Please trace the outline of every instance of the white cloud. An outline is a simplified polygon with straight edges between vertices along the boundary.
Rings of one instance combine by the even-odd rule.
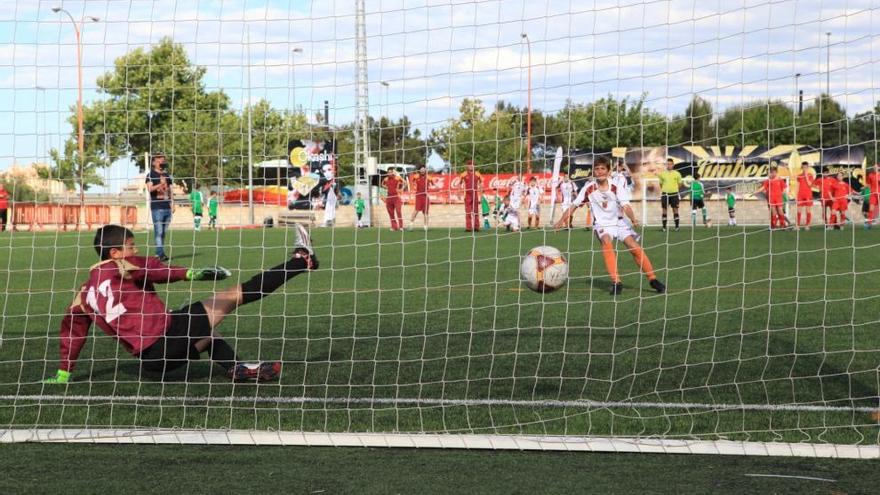
[[[622,97],[648,93],[651,107],[669,115],[681,111],[694,91],[708,98],[719,109],[768,97],[793,100],[793,74],[801,72],[800,87],[809,98],[824,89],[825,31],[832,31],[832,91],[852,113],[874,106],[880,66],[880,7],[876,0],[702,0],[383,0],[367,2],[371,113],[408,114],[418,128],[427,129],[455,115],[463,97],[478,96],[490,106],[497,98],[524,105],[526,90],[526,50],[519,33],[527,32],[531,41],[533,103],[546,111],[559,110],[567,98],[584,101],[610,93]],[[246,96],[246,31],[250,29],[252,98],[268,98],[279,108],[291,108],[294,100],[312,114],[330,99],[338,123],[354,118],[355,44],[354,2],[339,0],[250,1],[116,0],[65,1],[64,6],[75,15],[100,15],[102,22],[85,26],[84,45],[86,100],[100,97],[93,91],[95,76],[112,69],[115,58],[167,36],[184,45],[193,61],[207,68],[206,83],[210,89],[224,89],[239,107]],[[0,3],[0,90],[24,90],[39,84],[52,90],[59,123],[50,127],[64,130],[63,113],[75,100],[75,45],[70,23],[50,11],[49,1]],[[12,136],[13,156],[34,148],[23,123],[13,126],[0,119],[0,135]],[[0,101],[0,111],[32,105],[33,95],[25,92],[15,101]],[[291,68],[290,49],[302,48]],[[387,90],[377,84],[382,80],[391,82]],[[296,91],[288,89],[295,79]]]

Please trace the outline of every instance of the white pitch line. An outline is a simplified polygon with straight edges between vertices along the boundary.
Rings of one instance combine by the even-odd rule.
[[[815,481],[820,481],[825,482],[836,483],[837,481],[832,479],[828,479],[815,477],[803,476],[788,475],[772,474],[744,474],[744,476],[749,477],[757,477],[776,478],[797,479]]]
[[[516,400],[494,399],[441,399],[419,398],[357,398],[335,397],[297,397],[189,396],[85,395],[59,395],[0,395],[0,402],[19,401],[62,402],[62,403],[95,401],[117,403],[136,402],[225,403],[312,404],[347,404],[358,405],[435,407],[450,406],[499,406],[596,409],[604,408],[691,409],[711,411],[766,411],[811,412],[864,413],[877,413],[880,408],[799,404],[721,404],[613,401],[575,400]]]

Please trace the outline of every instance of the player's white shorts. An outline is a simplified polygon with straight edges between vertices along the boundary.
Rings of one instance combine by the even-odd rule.
[[[516,231],[520,230],[520,222],[519,215],[517,211],[508,212],[504,220],[503,225],[509,227],[513,230]]]
[[[633,237],[634,240],[639,241],[640,237],[635,231],[627,220],[623,219],[619,219],[617,225],[605,226],[594,225],[593,230],[595,235],[601,240],[606,236],[610,236],[612,241],[623,241],[628,237]]]
[[[562,212],[564,212],[572,207],[572,202],[570,201],[567,202],[562,202],[561,209],[562,207]]]
[[[539,215],[540,213],[540,206],[538,205],[529,205],[529,207],[528,211],[529,215]]]

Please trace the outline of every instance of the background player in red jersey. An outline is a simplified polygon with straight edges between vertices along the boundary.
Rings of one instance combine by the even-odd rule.
[[[429,210],[430,204],[428,192],[430,186],[437,182],[428,176],[426,166],[422,165],[417,173],[413,176],[412,181],[414,192],[414,210],[412,214],[410,229],[414,228],[414,223],[418,213],[422,212],[424,224],[424,229],[427,230],[429,221]]]
[[[482,178],[479,172],[475,171],[475,166],[473,160],[468,160],[466,166],[466,171],[460,175],[460,187],[464,190],[465,212],[466,217],[465,228],[467,232],[480,230],[480,199],[482,195]]]
[[[387,194],[385,199],[386,205],[386,209],[389,215],[392,231],[403,230],[402,209],[400,193],[405,184],[404,180],[399,176],[395,168],[389,168],[388,173],[381,183],[387,189]]]
[[[776,166],[770,166],[768,174],[768,179],[763,182],[763,189],[767,196],[768,203],[770,214],[770,225],[771,229],[778,228],[784,228],[788,225],[784,212],[784,193],[787,186],[785,180],[777,176],[778,170]]]
[[[878,216],[878,208],[880,208],[880,163],[875,163],[872,168],[868,173],[866,177],[866,185],[870,188],[868,220],[866,224],[868,228],[875,223]]]
[[[839,217],[833,225],[834,229],[840,230],[847,221],[847,211],[849,206],[852,189],[848,182],[844,180],[842,172],[836,173],[836,183],[833,192],[833,210]]]
[[[245,282],[217,293],[212,297],[169,313],[155,290],[155,284],[189,280],[223,280],[231,274],[219,267],[196,270],[164,265],[158,258],[138,256],[133,233],[127,228],[117,225],[105,225],[96,232],[94,246],[101,260],[91,268],[88,279],[77,293],[62,322],[60,330],[60,363],[55,376],[47,379],[46,383],[68,383],[93,322],[107,335],[115,338],[130,353],[140,359],[142,369],[162,374],[181,367],[204,352],[234,381],[267,381],[279,378],[281,362],[243,363],[232,348],[215,329],[227,315],[241,305],[256,301],[278,289],[294,276],[318,267],[307,232],[301,225],[297,225],[297,246],[289,260],[257,275]]]
[[[810,173],[810,166],[808,162],[804,161],[801,165],[801,172],[797,177],[798,190],[797,191],[797,228],[804,224],[805,230],[809,230],[812,219],[813,195],[812,189],[814,182],[814,178]],[[802,219],[805,219],[805,223],[802,224]]]
[[[816,180],[815,184],[819,186],[823,212],[823,219],[827,228],[831,228],[837,223],[834,211],[834,191],[838,179],[829,173],[825,173],[822,178]]]

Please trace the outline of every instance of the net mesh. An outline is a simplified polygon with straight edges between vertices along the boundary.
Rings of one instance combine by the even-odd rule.
[[[870,174],[876,155],[877,4],[870,1],[743,2],[705,5],[675,0],[641,2],[369,1],[361,18],[354,2],[144,2],[99,0],[67,3],[56,13],[46,1],[0,3],[0,164],[9,200],[9,231],[0,237],[0,428],[194,428],[211,430],[521,434],[876,444],[878,396],[878,240],[870,225]],[[232,270],[232,279],[155,285],[168,310],[188,315],[194,302],[208,300],[289,259],[297,241],[292,223],[309,224],[320,269],[295,277],[271,294],[233,310],[215,329],[244,361],[281,362],[280,380],[257,384],[233,382],[207,355],[163,376],[142,368],[140,359],[92,325],[68,385],[43,383],[59,366],[62,321],[95,262],[94,229],[110,222],[131,226],[141,255],[159,255],[154,227],[161,222],[145,184],[153,155],[165,154],[174,211],[163,243],[171,265],[188,268],[218,265]],[[607,158],[631,191],[637,235],[667,293],[656,293],[621,241],[613,244],[624,292],[614,297],[605,257],[587,209],[577,209],[571,229],[546,229],[566,208],[554,164],[580,188],[592,180],[597,158]],[[519,280],[520,258],[539,244],[563,251],[571,274],[567,285],[552,294],[531,293]],[[772,166],[784,177],[789,221],[809,211],[812,230],[770,230],[763,182]],[[669,156],[684,180],[676,187],[681,231],[671,210],[661,232],[661,176]],[[505,228],[504,198],[532,179],[540,192],[533,226],[526,192],[517,211],[521,232]],[[810,207],[799,206],[801,161],[817,180],[842,173],[839,189],[813,182]],[[694,174],[701,175],[710,227],[704,227],[699,206],[691,217]],[[82,69],[84,141],[78,150],[77,67]],[[467,194],[467,161],[473,160],[485,201]],[[418,168],[427,166],[427,195],[418,195]],[[838,207],[825,213],[826,188]],[[393,229],[399,203],[403,231]],[[359,17],[367,35],[357,38]]]

